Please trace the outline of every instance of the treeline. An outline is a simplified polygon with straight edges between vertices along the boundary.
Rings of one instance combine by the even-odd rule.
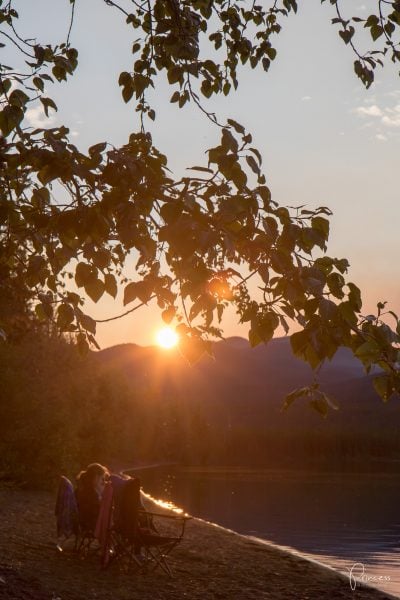
[[[247,428],[234,428],[222,438],[212,454],[219,457],[217,463],[229,466],[235,466],[305,468],[316,468],[332,470],[349,470],[354,469],[368,471],[385,468],[385,469],[398,468],[399,461],[400,431],[353,432],[347,431],[324,432],[311,430],[295,431],[291,430],[285,431],[264,431]]]
[[[276,431],[260,424],[256,427],[231,426],[230,421],[215,417],[209,403],[198,398],[160,390],[150,382],[146,383],[110,369],[93,355],[81,358],[72,343],[52,335],[35,332],[14,343],[0,343],[0,477],[13,479],[40,487],[50,487],[61,472],[71,476],[91,461],[99,461],[115,469],[128,468],[142,463],[169,462],[190,465],[208,465],[282,467],[306,467],[317,464],[324,467],[343,468],[353,460],[359,460],[368,468],[372,459],[396,458],[400,444],[400,434],[395,430],[388,432],[323,432],[310,429],[299,431]]]
[[[119,469],[148,462],[195,462],[201,453],[197,444],[204,441],[204,425],[200,411],[175,397],[166,398],[147,386],[138,386],[127,376],[116,374],[101,366],[92,354],[82,358],[72,343],[62,339],[37,333],[25,336],[17,343],[0,343],[0,478],[11,478],[41,487],[50,484],[60,473],[71,474],[76,473],[89,462],[98,461]]]

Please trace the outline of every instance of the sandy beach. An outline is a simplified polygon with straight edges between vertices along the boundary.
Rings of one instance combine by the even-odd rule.
[[[94,556],[82,561],[70,551],[58,553],[55,546],[54,499],[53,494],[2,487],[0,491],[0,598],[6,600],[128,600],[139,598],[145,600],[218,599],[251,600],[267,599],[282,600],[352,599],[381,600],[392,597],[375,589],[359,586],[352,592],[348,578],[333,571],[267,544],[263,544],[194,518],[188,522],[184,540],[171,556],[174,578],[170,578],[160,570],[146,574],[135,572],[123,573],[116,563],[103,572]]]

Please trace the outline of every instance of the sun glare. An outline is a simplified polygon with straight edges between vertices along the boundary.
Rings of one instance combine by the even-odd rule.
[[[169,327],[165,327],[157,332],[156,336],[156,340],[158,345],[165,349],[170,349],[176,346],[179,340],[178,334],[174,330]]]

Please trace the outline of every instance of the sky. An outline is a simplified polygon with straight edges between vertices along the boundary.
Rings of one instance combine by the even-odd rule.
[[[328,251],[329,256],[347,257],[351,266],[348,278],[362,288],[364,314],[374,313],[377,301],[388,301],[390,309],[400,311],[400,245],[398,231],[400,219],[398,151],[400,138],[400,96],[399,75],[391,64],[376,73],[377,82],[367,91],[353,72],[353,55],[338,36],[336,27],[330,24],[333,9],[328,2],[321,6],[320,0],[299,1],[299,12],[283,21],[283,30],[276,39],[277,57],[268,73],[243,69],[240,74],[238,92],[209,102],[206,108],[215,110],[221,120],[230,117],[242,123],[253,136],[254,144],[263,155],[264,171],[274,200],[284,205],[329,206],[333,213]],[[51,118],[54,125],[63,123],[70,127],[73,142],[82,150],[95,143],[106,140],[116,145],[125,143],[130,132],[138,130],[138,120],[133,104],[124,105],[117,82],[119,73],[131,69],[133,59],[130,51],[135,35],[118,13],[99,0],[77,0],[75,21],[70,41],[79,51],[79,66],[74,78],[47,90],[59,106],[59,112]],[[157,113],[157,121],[150,127],[155,145],[169,157],[169,166],[178,176],[188,167],[205,162],[204,152],[218,141],[218,132],[194,106],[188,105],[180,110],[168,102],[173,91],[162,81],[151,99]],[[15,3],[21,14],[20,32],[43,42],[64,41],[68,29],[70,4],[68,0],[20,0]],[[102,347],[127,342],[149,345],[162,322],[156,306],[149,306],[121,320],[98,326],[97,340]],[[88,300],[85,311],[97,318],[109,318],[124,311],[121,292],[116,300],[107,299],[95,304]],[[231,312],[224,323],[224,335],[246,335]],[[376,1],[351,2],[353,15],[368,16]],[[28,122],[35,126],[45,123],[39,109],[32,106],[27,115]]]

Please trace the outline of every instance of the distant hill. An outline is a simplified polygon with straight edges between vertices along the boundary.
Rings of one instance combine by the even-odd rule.
[[[347,431],[351,433],[369,433],[398,430],[400,423],[400,407],[396,398],[385,405],[372,388],[372,375],[366,376],[361,363],[345,348],[340,348],[332,361],[326,363],[320,371],[319,380],[324,390],[330,393],[339,406],[339,411],[331,411],[327,419],[323,419],[300,400],[287,411],[281,411],[284,396],[295,388],[311,383],[313,379],[312,370],[307,364],[293,356],[288,338],[273,339],[267,346],[263,345],[252,349],[246,340],[239,337],[234,337],[214,344],[215,358],[205,357],[194,366],[188,365],[177,350],[167,351],[152,347],[142,347],[132,344],[119,345],[97,352],[96,359],[108,370],[123,374],[136,390],[145,389],[155,390],[166,397],[179,396],[201,406],[211,424],[217,423],[220,428],[249,428],[255,431],[294,432],[311,430],[322,434]]]
[[[104,463],[117,470],[138,465],[173,463],[194,466],[233,466],[251,468],[277,468],[331,470],[394,470],[400,465],[400,409],[398,398],[385,403],[375,394],[370,376],[365,376],[361,365],[346,349],[340,349],[332,361],[324,366],[319,375],[321,384],[336,400],[340,408],[323,418],[300,399],[288,411],[282,411],[284,396],[295,388],[313,382],[313,373],[307,365],[293,356],[288,338],[273,339],[267,346],[251,348],[246,340],[235,337],[214,344],[214,358],[205,355],[193,368],[182,358],[178,350],[170,351],[130,344],[120,345],[80,357],[71,343],[44,334],[38,341],[36,334],[19,344],[0,345],[0,391],[6,401],[0,404],[0,481],[8,477],[33,484],[58,478],[60,473],[73,474],[91,462]]]

